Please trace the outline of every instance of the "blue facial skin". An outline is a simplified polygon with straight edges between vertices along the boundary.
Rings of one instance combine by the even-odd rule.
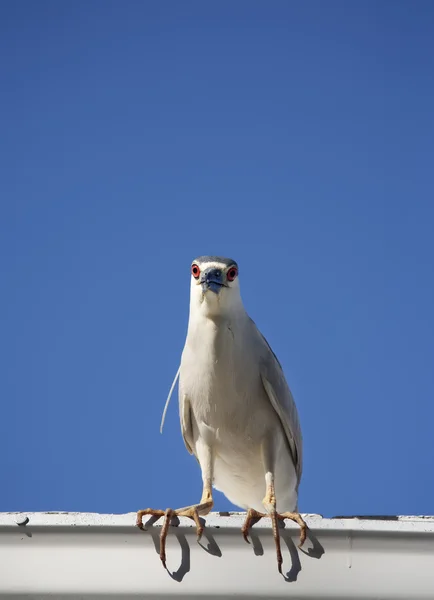
[[[223,271],[218,268],[211,267],[203,272],[201,275],[201,279],[202,291],[205,293],[208,289],[217,294],[220,292],[221,288],[225,285],[223,281]]]

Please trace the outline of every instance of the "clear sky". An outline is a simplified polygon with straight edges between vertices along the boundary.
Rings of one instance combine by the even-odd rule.
[[[202,253],[229,256],[238,261],[244,304],[281,361],[299,408],[304,437],[304,473],[300,493],[300,511],[326,514],[433,514],[434,486],[434,3],[427,1],[168,1],[8,1],[0,4],[1,171],[0,182],[1,324],[0,347],[0,511],[46,510],[124,512],[146,507],[174,508],[198,501],[202,490],[199,467],[183,446],[178,419],[177,394],[173,397],[163,436],[159,432],[160,415],[180,358],[187,327],[191,260]],[[223,496],[216,493],[216,510],[233,508]]]

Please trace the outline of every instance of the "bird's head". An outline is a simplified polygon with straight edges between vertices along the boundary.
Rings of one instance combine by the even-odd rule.
[[[195,259],[191,265],[191,296],[190,300],[191,310],[199,311],[206,317],[229,316],[243,308],[238,277],[238,264],[232,259],[214,256],[202,256]]]

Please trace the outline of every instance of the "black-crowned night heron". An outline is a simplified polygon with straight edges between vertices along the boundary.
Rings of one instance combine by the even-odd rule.
[[[246,312],[241,299],[237,263],[231,259],[212,256],[201,256],[194,260],[191,266],[190,312],[188,330],[179,371],[179,402],[182,433],[187,450],[195,455],[200,465],[203,481],[203,495],[198,504],[175,510],[145,509],[137,512],[137,526],[142,527],[143,515],[166,516],[161,533],[160,557],[165,567],[165,542],[171,518],[175,516],[191,517],[195,522],[199,539],[203,530],[199,517],[208,514],[213,507],[212,486],[223,492],[232,503],[248,510],[242,532],[246,541],[252,521],[266,516],[270,517],[276,545],[278,568],[281,573],[282,560],[278,520],[290,519],[300,524],[300,547],[306,538],[306,525],[297,510],[298,488],[302,471],[302,439],[297,409],[280,364],[267,342]]]

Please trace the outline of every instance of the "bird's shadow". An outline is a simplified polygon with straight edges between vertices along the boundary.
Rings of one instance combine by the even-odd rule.
[[[19,524],[20,532],[29,538],[32,538],[33,536],[32,532],[30,529],[30,528],[20,525]]]
[[[301,563],[297,549],[292,539],[291,532],[287,529],[282,521],[279,525],[280,536],[286,545],[291,558],[291,568],[286,574],[282,574],[286,582],[295,582],[302,568]],[[305,545],[308,539],[312,545],[306,549],[303,547],[298,550],[311,558],[320,559],[325,552],[324,548],[309,528],[308,528]],[[255,556],[261,556],[264,554],[263,546],[255,530],[251,528],[249,531],[249,537]],[[251,522],[253,526],[260,519],[257,519]]]
[[[249,536],[250,542],[252,545],[254,554],[257,556],[263,556],[264,552],[263,546],[261,542],[259,537],[254,530],[250,530],[252,531],[249,531]]]
[[[302,569],[300,557],[289,530],[284,527],[280,528],[280,537],[285,542],[291,558],[291,568],[286,574],[282,574],[286,582],[293,582],[297,581],[298,575]],[[325,552],[324,548],[316,537],[308,527],[304,545],[300,548],[297,549],[310,558],[320,559]],[[304,547],[308,539],[312,544],[312,546],[306,549]]]
[[[190,547],[186,537],[182,532],[178,531],[175,534],[181,549],[181,563],[179,567],[176,571],[171,572],[166,568],[167,571],[171,578],[178,582],[182,582],[183,579],[190,570],[191,566],[190,555]],[[214,556],[221,557],[222,553],[220,548],[211,533],[205,527],[200,541],[199,546],[208,553]],[[157,554],[160,555],[160,535],[158,531],[151,526],[159,519],[155,517],[151,517],[145,525],[146,530],[150,526],[150,532],[154,545]],[[171,527],[179,527],[179,520],[176,516],[171,521]],[[205,519],[200,519],[202,525],[205,525]],[[207,545],[202,542],[205,537]]]
[[[298,575],[301,570],[301,563],[294,542],[292,541],[290,532],[284,528],[284,524],[280,522],[278,525],[279,527],[280,538],[285,542],[291,557],[291,563],[292,565],[290,571],[285,574],[282,574],[286,582],[293,582],[297,580]],[[252,526],[248,533],[250,542],[252,545],[254,554],[257,556],[262,556],[264,552],[263,546],[258,535],[252,527],[260,520],[255,518],[252,522]]]
[[[286,582],[293,582],[297,581],[298,575],[302,569],[301,563],[298,552],[289,529],[285,528],[284,523],[279,523],[280,536],[287,548],[291,559],[291,569],[282,576]],[[172,579],[180,583],[190,570],[191,566],[190,556],[191,552],[189,544],[185,535],[180,530],[173,533],[177,539],[181,549],[181,563],[178,569],[172,572],[166,569]],[[303,554],[311,558],[320,559],[325,552],[324,548],[312,531],[308,528],[305,543],[303,547],[299,549]],[[205,526],[199,545],[203,550],[212,555],[218,557],[222,557],[222,552],[214,537],[209,530]],[[262,556],[265,552],[259,536],[254,529],[249,529],[249,537],[253,551],[256,556]],[[145,523],[145,528],[150,528],[150,532],[154,545],[156,553],[160,555],[160,536],[158,531],[152,527],[158,519],[157,517],[152,517]],[[180,522],[176,516],[171,521],[171,527],[178,527]],[[305,549],[308,539],[312,544]],[[206,521],[200,518],[202,525],[206,525]],[[206,546],[203,542],[204,538],[207,542]],[[253,524],[258,521],[253,521],[252,526]]]
[[[198,544],[208,553],[212,555],[220,558],[222,556],[222,552],[215,539],[213,535],[205,527],[201,539]],[[202,541],[204,538],[208,541],[207,546],[204,545]],[[200,519],[203,525],[206,522],[202,519]]]
[[[280,533],[281,540],[283,540],[287,548],[291,558],[291,568],[286,574],[282,572],[283,577],[286,582],[293,582],[297,581],[298,575],[302,569],[300,559],[295,545],[288,530],[282,529]]]
[[[181,563],[179,567],[176,571],[171,572],[166,568],[168,573],[172,579],[178,582],[181,582],[185,576],[190,570],[191,565],[190,558],[190,547],[184,534],[177,532],[175,534],[181,549]],[[154,544],[155,550],[158,555],[160,554],[160,537],[158,531],[151,527],[150,533]]]
[[[325,552],[324,548],[317,538],[308,527],[307,532],[306,540],[309,540],[313,545],[305,550],[305,546],[306,542],[300,550],[305,555],[318,560],[322,557]]]

